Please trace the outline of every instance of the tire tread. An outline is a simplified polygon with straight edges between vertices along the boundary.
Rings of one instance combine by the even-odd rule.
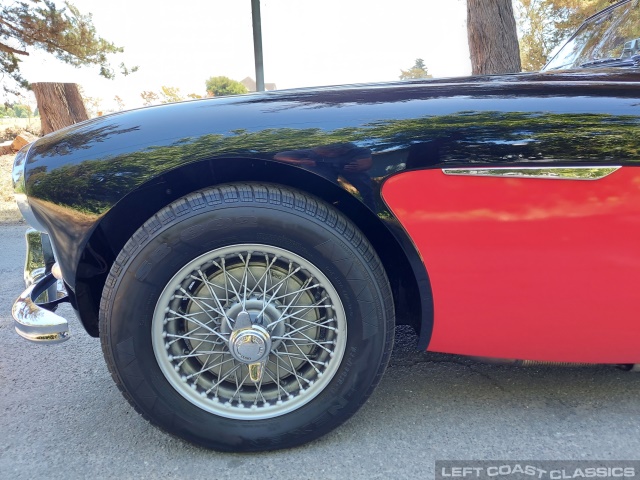
[[[181,217],[192,212],[207,207],[216,207],[222,204],[251,203],[277,205],[308,216],[310,220],[315,220],[323,223],[340,234],[346,243],[351,244],[365,259],[376,284],[380,287],[379,293],[384,312],[386,334],[378,369],[373,381],[360,401],[347,415],[345,419],[349,417],[363,405],[380,381],[389,361],[393,346],[395,325],[393,297],[383,265],[373,247],[363,234],[348,218],[331,206],[306,193],[265,183],[238,183],[204,189],[190,194],[163,208],[144,223],[125,245],[117,257],[107,277],[100,302],[100,336],[103,353],[110,373],[120,392],[140,415],[154,425],[159,425],[139,407],[135,399],[128,393],[116,368],[112,351],[116,346],[110,344],[108,313],[113,302],[116,288],[122,272],[131,259],[157,231],[165,228]]]

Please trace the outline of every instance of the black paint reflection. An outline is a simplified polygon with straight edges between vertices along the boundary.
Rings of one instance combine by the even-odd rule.
[[[201,164],[196,184],[216,184],[239,159],[295,166],[322,176],[359,199],[378,216],[390,216],[379,196],[380,185],[391,174],[410,169],[479,166],[554,164],[637,164],[640,160],[640,95],[637,88],[640,73],[618,69],[614,72],[593,72],[587,75],[570,72],[476,78],[279,92],[184,103],[120,113],[86,122],[41,139],[31,148],[25,173],[26,193],[31,197],[97,220],[126,196],[151,183],[157,183],[190,164]],[[186,187],[194,180],[187,175],[182,182]]]
[[[578,113],[551,114],[543,112],[462,111],[454,114],[437,116],[425,115],[410,119],[386,119],[366,122],[354,127],[326,130],[322,128],[278,128],[255,131],[238,130],[227,134],[209,134],[196,137],[186,137],[165,146],[147,146],[136,151],[115,155],[111,152],[100,155],[95,150],[105,150],[120,137],[136,134],[137,128],[107,130],[112,137],[96,141],[92,150],[87,138],[65,140],[60,147],[71,158],[66,163],[50,149],[32,156],[26,178],[28,195],[88,213],[102,214],[121,198],[144,183],[186,163],[217,158],[251,158],[283,162],[311,170],[334,182],[340,178],[356,189],[364,203],[374,211],[382,204],[373,198],[372,178],[377,184],[389,174],[409,169],[448,167],[470,165],[501,165],[518,163],[581,162],[634,164],[640,161],[640,116],[626,115]],[[97,156],[76,163],[80,151],[90,150]]]
[[[275,160],[298,166],[309,170],[335,183],[340,181],[347,182],[354,192],[371,210],[376,211],[371,178],[367,172],[373,164],[371,149],[359,147],[352,143],[336,143],[334,144],[324,145],[309,149],[285,151],[278,153],[274,156]]]
[[[69,134],[69,129],[62,129],[52,133],[34,146],[32,159],[39,155],[60,157],[78,153],[78,150],[85,150],[93,148],[98,144],[106,142],[113,137],[137,131],[141,128],[139,125],[127,127],[123,127],[117,123],[102,124],[96,128],[93,123],[98,123],[100,119],[98,118],[72,127],[73,134]]]

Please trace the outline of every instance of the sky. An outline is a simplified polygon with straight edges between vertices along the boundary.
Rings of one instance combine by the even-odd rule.
[[[466,2],[462,0],[261,0],[261,7],[265,81],[275,83],[278,89],[339,84],[397,80],[401,69],[409,69],[417,58],[422,58],[433,77],[468,75],[471,70],[466,32]],[[142,105],[140,93],[147,90],[159,91],[161,86],[178,87],[183,95],[191,93],[205,94],[205,80],[210,77],[223,75],[239,81],[248,76],[255,78],[250,0],[184,0],[180,2],[161,0],[72,0],[82,13],[92,13],[94,25],[101,36],[124,48],[124,53],[112,57],[112,65],[139,66],[139,71],[126,77],[118,76],[116,80],[105,80],[98,76],[96,67],[72,68],[43,53],[36,52],[22,62],[22,74],[31,82],[71,82],[80,84],[87,96],[101,99],[101,109],[107,111],[117,108],[114,99],[116,95],[124,99],[127,109]]]

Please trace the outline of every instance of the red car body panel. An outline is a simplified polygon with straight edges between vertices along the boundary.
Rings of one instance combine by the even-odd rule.
[[[434,326],[428,350],[476,356],[569,362],[632,363],[640,362],[640,213],[640,168],[625,167],[600,180],[566,180],[445,175],[440,169],[405,172],[390,178],[383,185],[382,194],[385,201],[407,231],[421,254],[431,282],[434,305]]]

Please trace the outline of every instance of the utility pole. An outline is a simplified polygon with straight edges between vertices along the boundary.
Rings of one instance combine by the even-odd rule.
[[[251,0],[252,10],[253,31],[254,49],[255,68],[256,76],[256,91],[265,91],[264,80],[263,52],[262,47],[261,20],[260,9],[260,0]]]

